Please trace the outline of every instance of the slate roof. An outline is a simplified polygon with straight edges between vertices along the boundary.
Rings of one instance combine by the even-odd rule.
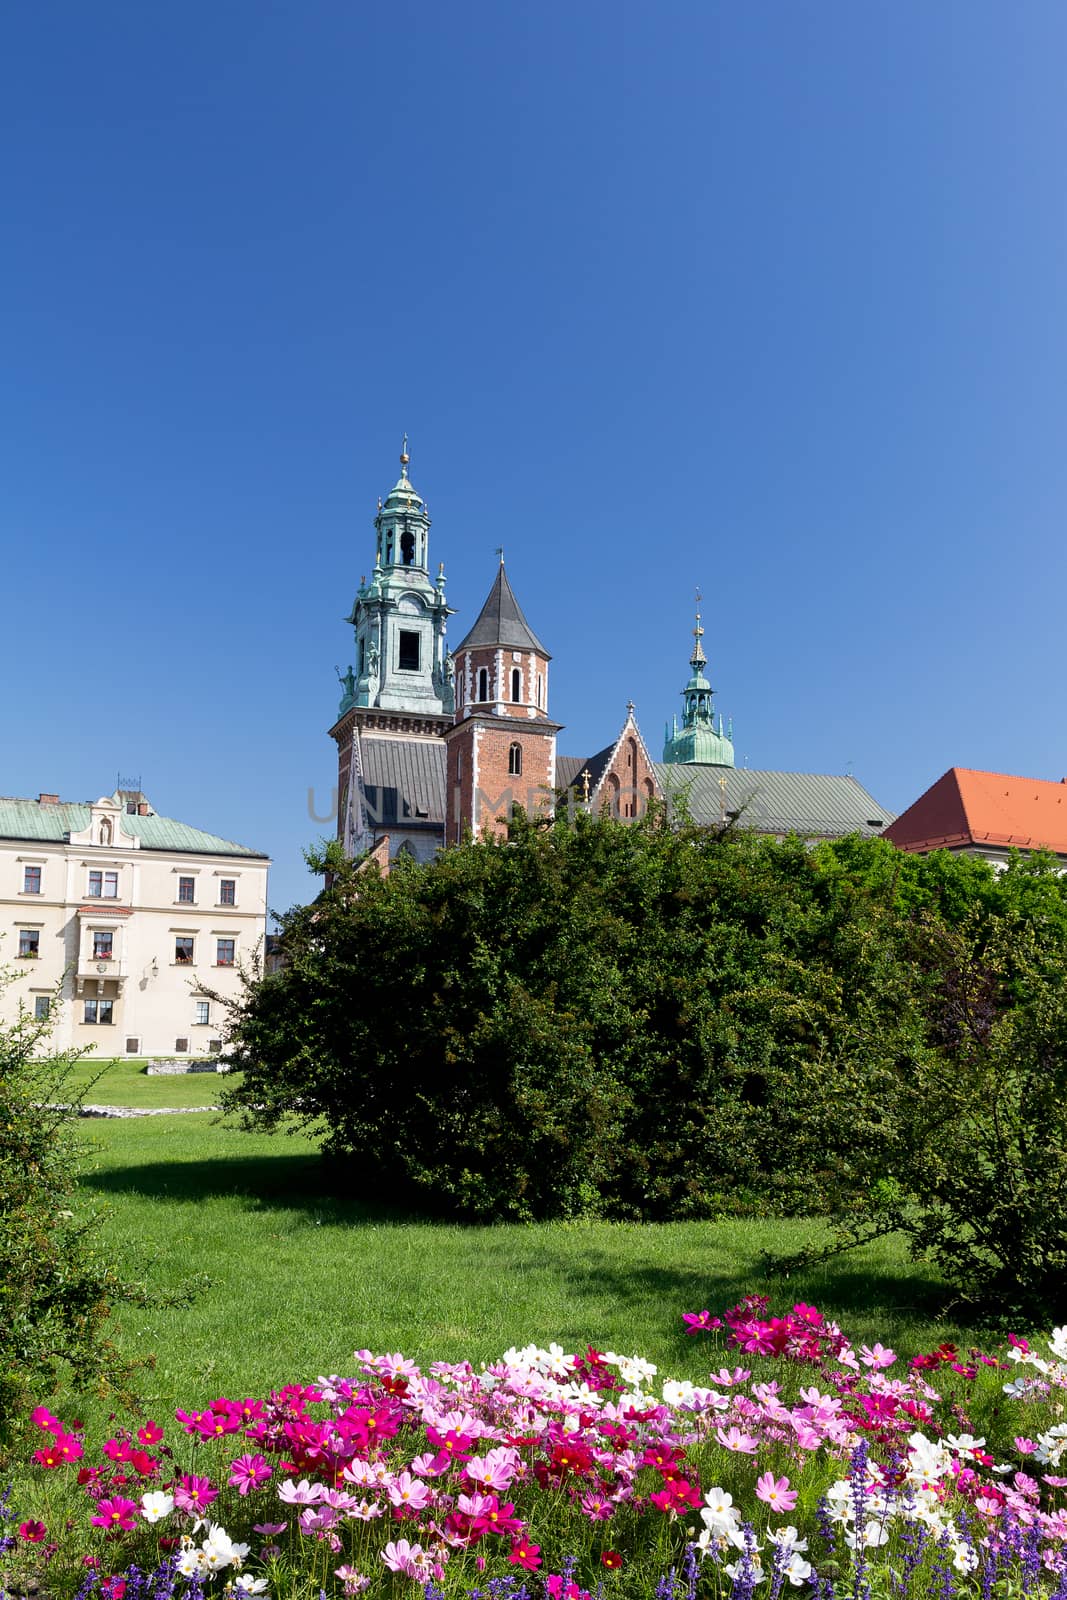
[[[42,803],[35,799],[0,797],[0,838],[63,843],[71,832],[79,832],[88,827],[91,819],[91,803]],[[142,847],[154,850],[253,857],[267,860],[265,853],[209,833],[176,820],[154,814],[146,816],[122,813],[121,828],[140,839]]]
[[[916,852],[942,848],[995,847],[1027,850],[1046,849],[1067,856],[1067,778],[1059,781],[1032,779],[971,769],[951,768],[886,829],[886,837],[900,848]]]
[[[359,736],[368,806],[375,824],[391,820],[428,822],[440,827],[445,823],[446,747],[443,740],[380,737],[366,731]]]
[[[587,764],[584,758],[557,754],[556,761],[556,785],[558,789],[564,790],[570,787],[578,781]]]
[[[506,648],[535,650],[547,659],[552,659],[528,624],[511,587],[501,562],[496,578],[479,615],[470,631],[457,647],[457,651],[482,646],[502,646]]]
[[[880,834],[895,814],[883,807],[851,776],[828,775],[696,765],[656,763],[655,771],[664,795],[683,794],[696,823],[719,824],[724,806],[727,814],[736,813],[738,825],[760,833],[836,837],[855,832],[870,836]],[[719,782],[722,777],[726,779],[725,802]]]

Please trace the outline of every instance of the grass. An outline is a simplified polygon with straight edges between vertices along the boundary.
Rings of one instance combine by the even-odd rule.
[[[99,1060],[90,1055],[80,1059],[72,1068],[68,1081],[69,1093],[78,1095],[89,1104],[147,1109],[183,1109],[193,1107],[210,1107],[217,1103],[221,1081],[215,1073],[195,1073],[176,1075],[147,1075],[143,1063],[131,1059]],[[226,1077],[228,1087],[237,1082],[236,1077]]]
[[[210,1113],[96,1123],[89,1130],[96,1148],[84,1165],[85,1198],[105,1211],[100,1242],[157,1292],[194,1288],[186,1307],[118,1311],[112,1337],[128,1353],[154,1352],[158,1361],[141,1386],[153,1414],[205,1403],[220,1392],[257,1394],[281,1383],[353,1371],[353,1349],[401,1350],[417,1359],[492,1359],[512,1344],[557,1340],[570,1350],[592,1343],[655,1360],[664,1375],[702,1379],[721,1359],[721,1347],[682,1333],[682,1311],[725,1307],[750,1290],[769,1292],[778,1306],[804,1299],[837,1316],[856,1340],[881,1340],[906,1354],[967,1332],[939,1318],[944,1289],[932,1272],[908,1262],[895,1240],[780,1282],[761,1277],[760,1251],[794,1249],[812,1233],[811,1223],[738,1221],[657,1225],[604,1224],[468,1227],[426,1222],[326,1192],[314,1147],[307,1139],[244,1134],[224,1127]]]

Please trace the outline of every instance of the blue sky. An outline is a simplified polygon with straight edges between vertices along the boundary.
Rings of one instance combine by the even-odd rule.
[[[555,657],[551,704],[565,753],[590,754],[615,735],[630,697],[656,754],[686,675],[695,586],[701,586],[712,682],[748,765],[854,773],[888,809],[900,810],[954,763],[1057,779],[1067,773],[1062,716],[1067,396],[1065,7],[1056,3],[661,0],[354,4],[354,0],[184,0],[180,6],[38,0],[0,16],[0,125],[5,169],[0,220],[0,588],[6,676],[2,792],[88,798],[139,772],[156,809],[271,852],[275,907],[308,897],[300,850],[325,830],[308,817],[308,789],[324,807],[336,772],[330,727],[352,636],[342,621],[371,558],[374,508],[394,480],[404,430],[461,638],[488,590],[499,543],[526,614]]]

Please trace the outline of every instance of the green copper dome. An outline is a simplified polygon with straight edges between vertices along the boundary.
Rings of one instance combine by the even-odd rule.
[[[690,660],[692,674],[683,691],[683,714],[680,727],[677,716],[665,731],[663,762],[670,764],[694,764],[733,767],[735,763],[731,726],[724,731],[721,713],[717,719],[713,707],[713,688],[703,672],[707,662],[700,642],[704,632],[699,611],[694,629],[694,648]]]

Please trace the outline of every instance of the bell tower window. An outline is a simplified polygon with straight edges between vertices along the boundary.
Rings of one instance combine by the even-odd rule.
[[[481,703],[487,702],[489,697],[488,690],[488,670],[484,667],[479,669],[478,680],[478,701]]]
[[[516,743],[512,743],[509,747],[508,767],[509,775],[521,775],[522,771],[522,748],[520,744]]]
[[[408,566],[413,564],[415,552],[415,536],[406,526],[401,535],[400,546],[403,565]]]
[[[511,676],[511,698],[514,703],[519,703],[521,700],[521,672],[519,668],[513,668]]]
[[[398,637],[398,669],[405,671],[420,671],[420,634],[414,631],[400,630]]]

